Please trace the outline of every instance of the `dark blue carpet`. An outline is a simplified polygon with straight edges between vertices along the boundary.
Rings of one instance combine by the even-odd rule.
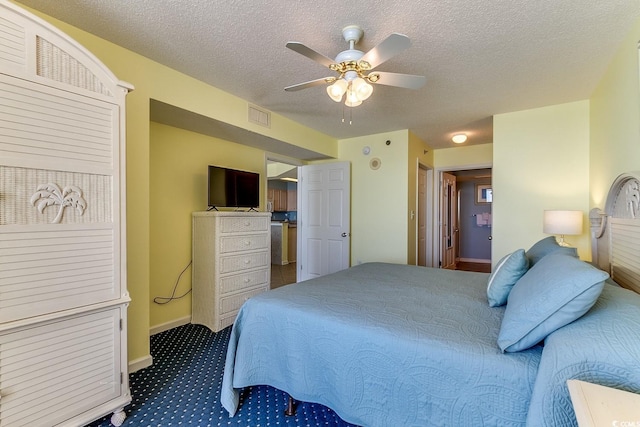
[[[147,427],[186,426],[352,426],[342,420],[330,409],[318,404],[298,402],[296,415],[289,417],[284,415],[288,397],[285,393],[269,386],[257,386],[244,389],[240,399],[240,408],[234,417],[230,418],[227,412],[221,405],[219,399],[227,347],[231,327],[214,334],[204,326],[189,324],[152,336],[150,341],[153,365],[130,375],[130,385],[133,401],[125,409],[127,416],[123,426]],[[109,416],[90,424],[91,427],[111,427]]]

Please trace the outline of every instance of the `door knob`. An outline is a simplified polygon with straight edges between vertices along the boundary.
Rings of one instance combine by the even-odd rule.
[[[341,235],[342,237],[346,237],[350,235],[350,233],[343,232]]]
[[[488,240],[492,240],[492,236],[490,236],[492,235],[488,236]]]

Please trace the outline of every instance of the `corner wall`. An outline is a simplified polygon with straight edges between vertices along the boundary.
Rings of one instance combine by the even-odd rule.
[[[192,212],[207,210],[207,165],[214,165],[256,172],[261,174],[261,195],[266,194],[265,152],[261,150],[156,123],[150,122],[150,217],[150,283],[149,288],[150,328],[154,329],[191,316],[191,294],[163,305],[152,302],[155,297],[170,297],[181,271],[187,267],[192,258]],[[191,268],[187,268],[179,281],[175,296],[182,295],[191,288]],[[265,205],[264,195],[260,202]]]
[[[607,194],[611,185],[617,176],[625,172],[640,170],[640,79],[638,44],[640,37],[640,19],[624,40],[590,99],[591,110],[590,115],[591,148],[590,171],[590,207],[604,208]]]
[[[577,248],[581,259],[591,260],[587,219],[589,206],[589,100],[570,103],[498,115],[494,116],[493,173],[493,221],[492,259],[494,263],[508,253],[520,248],[527,249],[538,240],[547,236],[542,231],[543,211],[547,209],[560,209],[581,210],[584,214],[583,234],[579,236],[567,236],[568,243]]]

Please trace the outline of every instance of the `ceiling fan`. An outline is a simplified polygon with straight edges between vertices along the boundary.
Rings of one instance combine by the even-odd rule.
[[[410,46],[410,41],[408,37],[402,34],[394,33],[366,53],[356,49],[355,46],[363,35],[363,30],[358,26],[353,25],[343,28],[342,35],[349,44],[349,49],[341,52],[333,60],[298,42],[287,42],[286,47],[319,63],[338,73],[338,75],[318,79],[286,87],[285,91],[295,91],[328,83],[327,92],[334,101],[341,102],[346,93],[345,105],[352,107],[358,106],[372,94],[373,88],[369,83],[412,89],[418,89],[424,85],[426,78],[422,76],[385,72],[372,70]]]

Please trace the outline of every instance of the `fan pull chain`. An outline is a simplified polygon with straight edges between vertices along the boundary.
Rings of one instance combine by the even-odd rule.
[[[341,122],[344,123],[345,123],[345,116],[344,111],[345,113],[345,107],[343,103],[342,108],[342,118]],[[352,123],[352,114],[353,108],[349,108],[349,125],[353,124]]]

